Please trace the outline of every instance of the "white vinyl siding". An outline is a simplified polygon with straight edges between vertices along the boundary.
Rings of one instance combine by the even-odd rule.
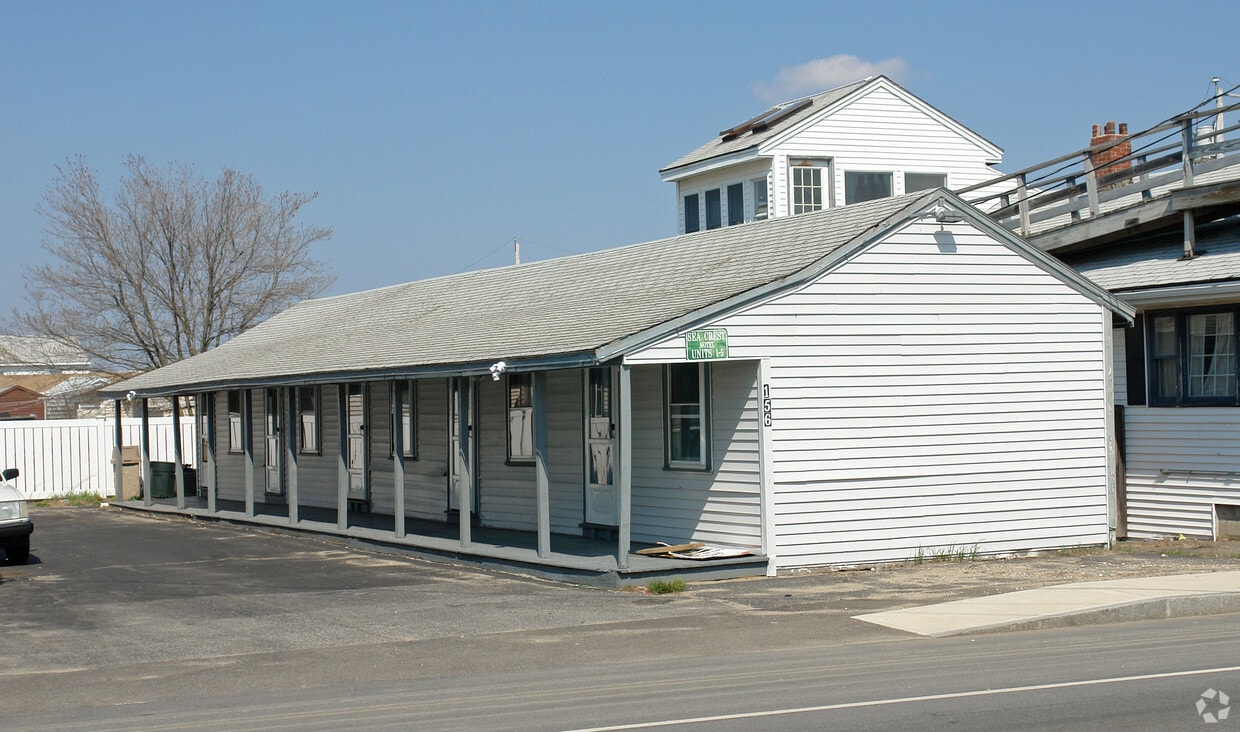
[[[1166,408],[1128,405],[1124,408],[1125,422],[1126,515],[1128,536],[1137,540],[1182,535],[1200,538],[1216,538],[1215,505],[1240,505],[1240,450],[1234,436],[1240,432],[1240,409],[1233,407]],[[1115,329],[1113,338],[1115,353],[1115,391],[1118,404],[1125,402],[1127,380],[1123,329]]]
[[[1100,307],[1000,243],[967,227],[955,227],[955,247],[941,246],[932,236],[939,227],[922,224],[897,232],[811,284],[708,325],[728,329],[731,359],[768,358],[773,412],[770,487],[774,492],[774,542],[778,568],[909,560],[919,552],[954,548],[994,553],[1105,543],[1108,539],[1105,341]],[[631,360],[683,358],[684,338],[673,338]]]
[[[904,172],[947,175],[952,189],[961,188],[993,178],[996,172],[986,162],[993,154],[947,124],[907,102],[888,89],[876,88],[845,107],[838,109],[815,125],[785,139],[776,138],[761,147],[760,154],[770,156],[773,185],[771,193],[772,216],[790,215],[789,165],[792,160],[803,158],[831,158],[837,202],[842,202],[846,171],[893,171],[893,195],[904,194]],[[680,181],[682,191],[696,184],[696,177]]]
[[[1214,407],[1175,409],[1128,406],[1125,411],[1128,536],[1134,538],[1154,538],[1181,535],[1202,538],[1215,538],[1214,504],[1240,505],[1240,450],[1236,445],[1235,435],[1240,432],[1240,408]]]
[[[480,521],[487,526],[533,531],[537,529],[536,478],[534,464],[511,464],[507,458],[507,389],[504,382],[478,381],[480,392],[479,424],[480,444],[478,476]],[[550,506],[552,530],[558,533],[581,534],[583,481],[581,371],[554,371],[547,374],[548,467],[550,482]]]

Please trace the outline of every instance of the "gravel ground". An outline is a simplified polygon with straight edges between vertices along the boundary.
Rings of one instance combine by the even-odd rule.
[[[811,610],[860,613],[1016,591],[1061,584],[1145,576],[1240,570],[1240,541],[1163,540],[1155,541],[1132,540],[1119,543],[1115,549],[1094,548],[1067,550],[1022,558],[934,561],[849,570],[808,572],[773,578],[760,578],[693,584],[688,591],[692,596],[731,603],[753,610],[800,612]]]

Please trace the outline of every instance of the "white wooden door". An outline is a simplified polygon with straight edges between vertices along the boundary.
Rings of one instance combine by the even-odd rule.
[[[614,402],[614,385],[612,368],[590,368],[586,381],[585,410],[586,479],[585,490],[585,523],[603,526],[618,526],[618,496],[615,477],[616,433]]]
[[[467,380],[463,378],[456,378],[451,381],[449,413],[450,417],[450,443],[451,457],[449,461],[450,469],[448,484],[448,510],[459,510],[459,498],[461,482],[467,483],[466,490],[470,496],[471,512],[476,511],[476,496],[473,487],[474,461],[473,427],[474,421],[474,408],[472,402],[472,391]],[[464,409],[464,418],[462,419],[462,405]]]
[[[265,394],[265,430],[266,434],[265,467],[265,493],[279,495],[284,495],[284,484],[282,466],[283,443],[282,438],[284,431],[281,389],[266,389]]]
[[[347,389],[347,429],[349,498],[368,499],[367,468],[366,410],[365,388],[363,384],[348,384]]]

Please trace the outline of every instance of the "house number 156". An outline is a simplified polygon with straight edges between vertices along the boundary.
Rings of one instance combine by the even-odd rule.
[[[768,427],[772,425],[772,406],[770,394],[770,385],[764,384],[762,388],[763,394],[762,405],[763,425]]]

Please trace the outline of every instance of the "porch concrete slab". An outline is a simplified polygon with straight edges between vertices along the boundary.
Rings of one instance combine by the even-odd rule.
[[[1240,570],[1206,573],[1135,578],[1107,581],[1074,583],[942,603],[853,616],[859,620],[921,635],[938,637],[991,631],[1070,626],[1144,619],[1158,619],[1240,611]]]

